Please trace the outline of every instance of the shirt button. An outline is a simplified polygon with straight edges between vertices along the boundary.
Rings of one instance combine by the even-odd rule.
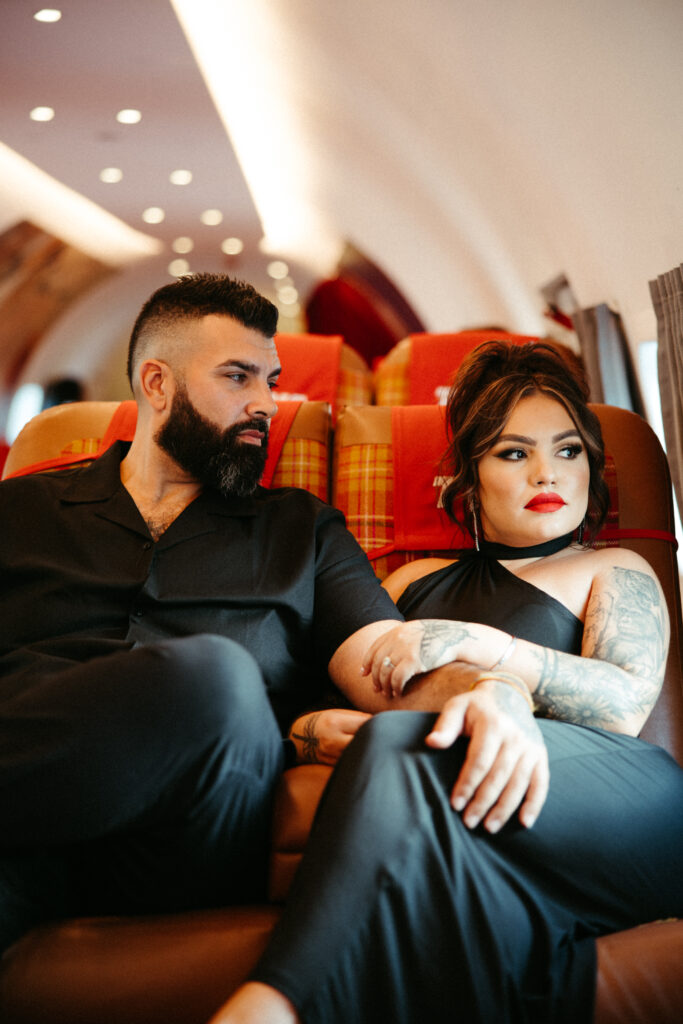
[[[152,545],[151,541],[146,541],[143,545],[143,550],[147,551],[151,549]]]

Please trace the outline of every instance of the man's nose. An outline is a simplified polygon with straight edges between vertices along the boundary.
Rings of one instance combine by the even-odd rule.
[[[274,399],[274,393],[266,383],[255,385],[254,393],[250,398],[246,408],[249,415],[255,418],[262,418],[271,419],[277,411],[278,407]]]

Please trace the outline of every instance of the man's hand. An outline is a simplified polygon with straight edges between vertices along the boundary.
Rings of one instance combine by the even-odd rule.
[[[498,832],[519,807],[519,820],[526,827],[531,827],[540,813],[548,792],[549,774],[547,751],[539,728],[525,700],[512,686],[497,680],[487,680],[471,691],[457,695],[447,701],[426,741],[432,748],[445,749],[451,746],[459,736],[468,736],[470,741],[466,758],[451,795],[452,807],[463,814],[463,820],[467,827],[474,828],[481,822],[490,833]]]
[[[317,763],[331,765],[335,764],[360,727],[372,715],[357,710],[337,709],[328,709],[305,714],[296,719],[289,731],[289,738],[294,741],[297,751],[297,763]]]

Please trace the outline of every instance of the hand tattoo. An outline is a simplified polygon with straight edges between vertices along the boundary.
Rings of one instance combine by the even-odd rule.
[[[318,754],[320,743],[319,739],[315,732],[315,729],[320,713],[316,713],[306,718],[304,725],[304,730],[303,734],[291,732],[291,737],[303,742],[302,758],[308,763],[320,763]]]
[[[424,619],[419,621],[424,632],[420,644],[420,659],[425,671],[433,668],[442,663],[441,660],[447,651],[472,635],[466,624],[461,622]]]

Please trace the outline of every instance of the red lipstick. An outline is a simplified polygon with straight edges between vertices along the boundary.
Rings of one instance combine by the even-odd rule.
[[[567,503],[559,495],[553,492],[545,492],[535,495],[525,506],[526,509],[541,513],[548,513],[557,511]]]

